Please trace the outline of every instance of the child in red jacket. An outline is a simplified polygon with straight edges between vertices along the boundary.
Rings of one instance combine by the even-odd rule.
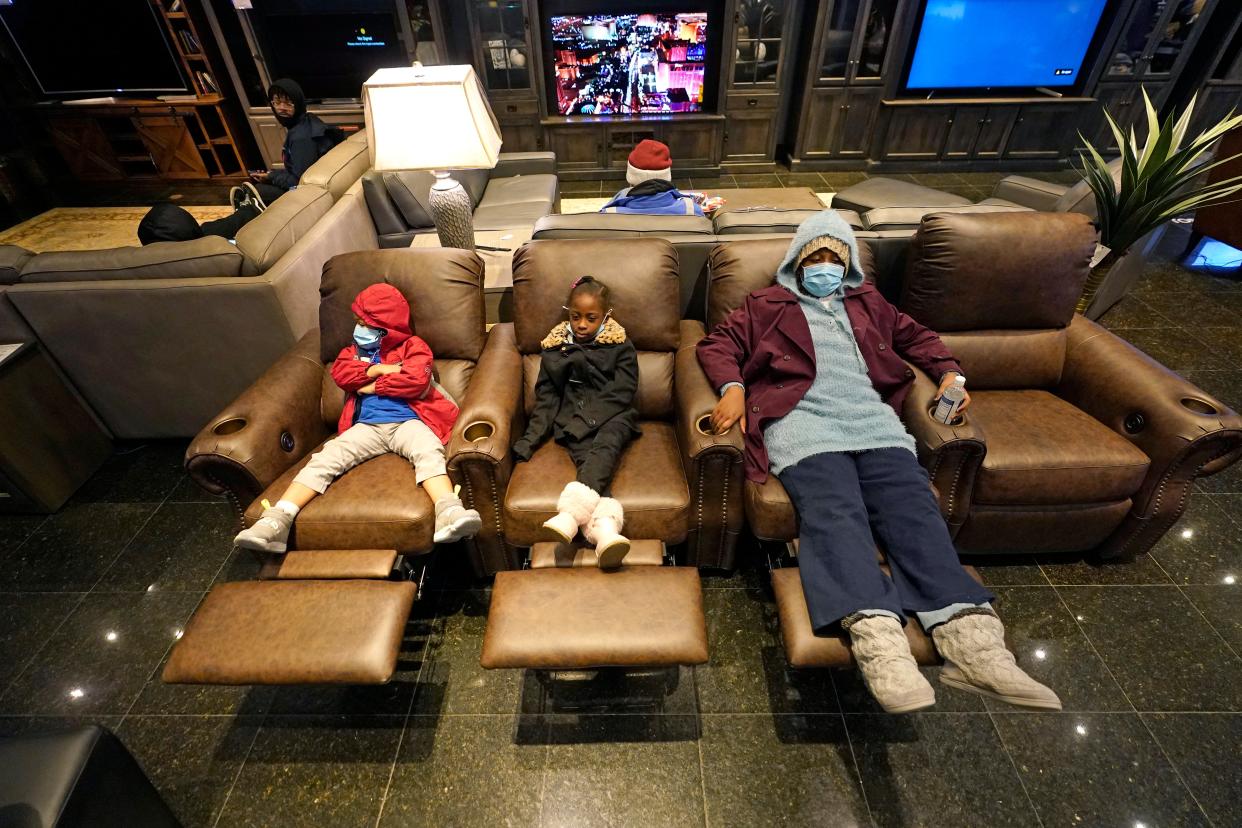
[[[351,306],[356,318],[353,344],[342,349],[331,369],[333,379],[347,394],[336,437],[328,441],[300,472],[276,504],[264,510],[258,522],[235,537],[236,546],[277,554],[286,551],[288,534],[300,509],[325,490],[336,477],[372,458],[388,452],[398,453],[414,464],[417,482],[435,502],[435,543],[450,542],[475,535],[482,526],[478,512],[464,507],[447,475],[444,449],[459,411],[456,404],[432,377],[433,355],[426,342],[412,333],[409,322],[409,306],[402,293],[389,284],[374,284],[363,290]]]

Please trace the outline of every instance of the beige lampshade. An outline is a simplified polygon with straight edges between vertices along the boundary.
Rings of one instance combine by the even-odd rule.
[[[492,169],[496,165],[502,140],[496,121],[473,67],[468,65],[442,66],[387,68],[377,70],[362,88],[372,168],[378,171],[404,170]]]

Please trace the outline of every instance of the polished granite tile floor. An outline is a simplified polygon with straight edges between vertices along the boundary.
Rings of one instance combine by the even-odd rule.
[[[183,442],[125,445],[57,515],[0,518],[0,734],[99,722],[117,731],[186,825],[400,826],[405,825],[530,825],[1225,826],[1242,824],[1237,798],[1242,715],[1242,469],[1199,481],[1184,519],[1148,554],[1127,565],[1096,566],[1078,559],[994,559],[979,562],[1023,666],[1062,694],[1063,713],[1027,713],[940,686],[935,711],[902,718],[881,714],[852,672],[794,671],[785,667],[762,550],[747,546],[738,573],[704,577],[711,662],[681,671],[659,706],[635,682],[604,681],[598,706],[574,709],[570,693],[540,713],[541,686],[530,673],[483,670],[477,665],[490,591],[470,577],[454,549],[441,550],[432,564],[427,590],[409,623],[397,678],[386,687],[208,688],[162,685],[158,673],[185,623],[211,584],[254,577],[255,564],[229,546],[234,520],[228,505],[197,490],[181,469]],[[1154,264],[1138,288],[1103,323],[1235,407],[1242,406],[1242,281],[1185,271],[1167,262]],[[1185,234],[1169,240],[1169,256],[1177,255]]]

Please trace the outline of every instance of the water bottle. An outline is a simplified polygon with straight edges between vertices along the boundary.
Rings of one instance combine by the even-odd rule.
[[[965,396],[965,386],[966,378],[960,374],[955,377],[953,385],[946,389],[938,401],[933,416],[936,420],[946,424],[951,423],[956,416],[958,411]]]

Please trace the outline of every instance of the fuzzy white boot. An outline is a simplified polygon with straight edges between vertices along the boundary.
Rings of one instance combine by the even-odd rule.
[[[620,534],[624,521],[624,512],[621,503],[613,498],[601,498],[593,513],[590,523],[585,532],[587,540],[596,545],[597,566],[602,569],[612,569],[620,566],[630,547],[630,541]]]
[[[851,650],[868,690],[883,709],[889,713],[904,713],[932,706],[935,702],[934,690],[919,670],[900,622],[889,615],[874,615],[843,623],[851,639]]]
[[[1016,664],[1015,655],[1005,647],[1003,623],[992,613],[963,613],[932,630],[932,637],[946,664],[941,673],[940,681],[949,686],[986,696],[1020,707],[1056,710],[1062,709],[1062,703],[1054,691],[1030,677]]]
[[[581,529],[587,526],[600,500],[598,493],[581,483],[575,481],[568,484],[559,496],[557,506],[558,514],[544,523],[543,527],[560,542],[569,543],[573,541]]]

